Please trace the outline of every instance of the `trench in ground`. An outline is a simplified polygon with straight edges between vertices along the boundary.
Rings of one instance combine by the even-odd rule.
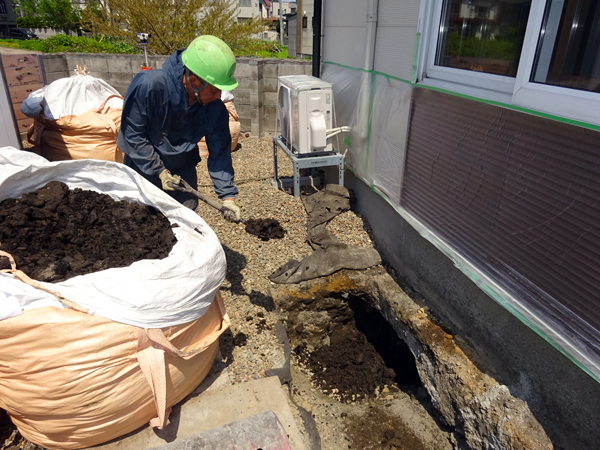
[[[302,305],[302,311],[287,311],[287,328],[293,351],[293,361],[309,379],[312,387],[304,390],[305,395],[309,390],[318,389],[322,395],[316,402],[326,400],[328,423],[339,418],[340,426],[337,431],[342,438],[329,442],[321,448],[382,449],[397,449],[416,450],[457,448],[459,444],[453,432],[442,424],[427,392],[419,378],[414,357],[406,344],[377,309],[371,306],[362,297],[343,293]],[[300,394],[300,389],[296,389],[294,394]],[[327,434],[330,430],[322,427]]]

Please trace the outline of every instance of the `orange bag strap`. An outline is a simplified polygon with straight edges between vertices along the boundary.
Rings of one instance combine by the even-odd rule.
[[[16,269],[16,264],[14,258],[8,253],[0,250],[0,256],[4,256],[8,257],[11,267],[11,269],[0,270],[0,273],[11,273],[16,279],[37,289],[51,294],[57,297],[62,304],[74,310],[86,313],[88,310],[65,298],[59,293],[46,288],[35,281],[21,271]]]
[[[41,146],[40,148],[42,134],[45,128],[44,122],[45,118],[43,111],[44,103],[43,100],[39,103],[42,108],[42,112],[40,113],[39,118],[34,120],[34,123],[30,127],[27,132],[27,140],[30,144],[34,146],[34,152],[41,155]]]
[[[33,135],[35,130],[35,120],[34,123],[31,124],[27,132],[27,141],[34,146],[35,142],[32,138]]]
[[[218,339],[218,338],[230,325],[230,320],[228,314],[226,313],[222,298],[218,290],[214,299],[221,315],[221,326],[219,330],[217,330],[201,339],[193,350],[185,352],[175,347],[166,337],[162,329],[144,329],[145,333],[148,339],[164,348],[170,355],[178,357],[187,360],[202,352]]]
[[[225,310],[221,294],[217,292],[214,299],[221,315],[221,325],[220,329],[206,336],[199,342],[194,350],[188,352],[184,352],[174,346],[166,337],[162,329],[146,329],[138,328],[138,348],[136,355],[141,370],[152,392],[156,410],[158,416],[150,420],[150,426],[162,429],[167,425],[171,409],[166,407],[167,384],[166,379],[166,365],[164,357],[165,351],[172,355],[187,360],[203,351],[217,339],[230,325],[229,317]]]
[[[122,96],[117,94],[113,94],[113,95],[108,96],[102,103],[96,111],[97,113],[101,113],[104,111],[106,104],[110,99],[115,98],[119,98],[123,100],[123,98]]]
[[[230,116],[236,121],[239,121],[239,115],[232,109],[234,108],[233,103],[232,103],[232,107],[231,109],[226,105],[228,111]],[[232,101],[234,100],[230,100],[226,102],[224,102],[224,103],[234,102]]]
[[[97,117],[101,120],[110,128],[113,133],[115,137],[115,141],[118,135],[118,131],[116,125],[113,120],[108,120],[104,116],[104,111],[107,103],[110,99],[114,98],[118,98],[123,99],[123,97],[119,95],[114,94],[106,98],[104,101],[96,111]],[[115,148],[114,147],[115,157],[115,162],[118,158],[117,157],[118,152],[120,151],[118,147],[115,142]]]

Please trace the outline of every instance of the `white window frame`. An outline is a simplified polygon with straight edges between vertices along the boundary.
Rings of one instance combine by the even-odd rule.
[[[539,35],[543,20],[547,0],[532,0],[532,3],[517,73],[515,78],[434,65],[442,10],[444,0],[422,0],[418,29],[421,34],[422,43],[418,58],[417,83],[487,100],[495,101],[595,125],[600,125],[600,93],[591,92],[562,87],[530,82]]]

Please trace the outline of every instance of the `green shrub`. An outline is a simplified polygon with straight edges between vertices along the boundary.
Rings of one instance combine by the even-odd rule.
[[[27,16],[25,17],[17,17],[16,22],[18,27],[23,28],[44,28],[45,25],[42,19],[38,17]]]
[[[89,38],[78,36],[69,36],[62,33],[49,38],[40,40],[26,40],[0,39],[0,46],[39,51],[46,53],[56,53],[69,52],[92,53],[136,54],[141,50],[120,37],[112,37],[96,35]],[[288,54],[288,48],[277,43],[258,40],[251,40],[231,46],[235,55],[241,57],[247,56],[265,58],[291,58]]]
[[[77,36],[69,36],[62,34],[58,34],[42,41],[43,47],[43,51],[46,53],[71,52],[92,53],[134,53],[138,52],[135,48],[123,42],[112,42],[109,40],[99,40],[102,38],[89,38]]]
[[[284,59],[288,57],[288,50],[286,46],[281,46],[277,43],[273,42],[258,40],[248,40],[240,43],[232,44],[231,47],[235,55],[241,57],[248,56],[252,56],[264,58],[282,58]]]

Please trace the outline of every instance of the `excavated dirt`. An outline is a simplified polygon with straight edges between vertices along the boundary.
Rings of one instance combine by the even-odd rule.
[[[155,208],[113,199],[109,195],[78,189],[70,190],[66,184],[54,180],[38,190],[28,193],[17,199],[6,199],[0,203],[0,249],[13,255],[17,267],[35,280],[47,282],[60,282],[73,277],[111,268],[126,267],[136,261],[144,259],[162,259],[168,255],[176,241],[168,219]],[[0,269],[10,269],[8,258],[0,257]]]
[[[283,238],[286,232],[277,220],[272,218],[268,218],[266,219],[249,219],[246,223],[246,232],[257,236],[263,241],[268,241],[271,239],[279,239]]]
[[[397,391],[400,388],[419,388],[420,381],[412,355],[405,344],[377,311],[357,297],[350,296],[346,299],[330,299],[327,312],[330,317],[327,327],[327,332],[320,340],[321,345],[311,351],[309,342],[302,341],[294,350],[300,361],[312,375],[313,383],[327,394],[332,393],[334,398],[345,401],[377,396],[387,387]],[[296,324],[293,333],[300,337],[306,330],[313,335],[315,330],[310,331],[303,322]],[[317,317],[322,321],[325,317],[321,314]]]
[[[430,414],[435,414],[431,401],[418,376],[414,357],[406,345],[380,313],[359,296],[342,294],[325,298],[309,299],[295,303],[298,310],[285,310],[288,334],[293,349],[292,356],[292,394],[317,420],[326,422],[326,436],[330,449],[395,450],[446,450],[458,447],[451,431],[440,428]],[[327,435],[340,436],[334,444]],[[298,370],[294,375],[294,365]]]

